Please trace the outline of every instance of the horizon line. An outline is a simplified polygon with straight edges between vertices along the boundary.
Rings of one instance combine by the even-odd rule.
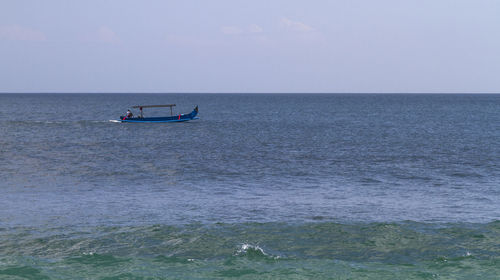
[[[58,91],[54,92],[46,91],[42,91],[38,92],[0,92],[0,94],[323,94],[327,95],[344,94],[410,94],[426,94],[430,95],[449,94],[457,94],[455,95],[464,94],[464,95],[471,94],[500,94],[500,90],[499,92],[226,92],[161,92],[118,92],[114,91],[104,92],[97,92],[93,91],[87,92],[64,92]]]

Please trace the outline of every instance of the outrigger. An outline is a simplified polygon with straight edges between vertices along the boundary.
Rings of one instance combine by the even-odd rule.
[[[165,105],[142,105],[132,106],[132,108],[138,108],[141,114],[135,117],[129,110],[126,116],[121,116],[119,121],[124,122],[142,122],[152,123],[175,122],[183,122],[192,120],[199,119],[197,116],[198,112],[198,106],[195,107],[191,113],[174,115],[173,112],[172,107],[176,106],[176,104],[169,104]],[[143,108],[156,108],[158,107],[170,107],[171,115],[164,117],[144,117],[143,112]]]

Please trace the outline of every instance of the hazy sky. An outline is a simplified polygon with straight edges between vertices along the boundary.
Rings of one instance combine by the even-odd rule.
[[[0,92],[500,92],[500,0],[310,0],[198,0],[159,1],[53,0],[0,0]]]

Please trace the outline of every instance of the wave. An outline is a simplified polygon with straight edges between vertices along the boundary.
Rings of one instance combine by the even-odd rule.
[[[243,243],[238,249],[235,254],[235,256],[246,257],[252,259],[273,260],[279,259],[281,257],[279,256],[274,256],[267,253],[260,247],[256,245],[250,245],[252,244]]]
[[[171,256],[198,259],[231,256],[267,256],[273,258],[284,255],[300,258],[326,258],[348,260],[370,260],[400,262],[409,262],[442,256],[459,257],[469,254],[477,258],[486,258],[500,256],[500,251],[497,246],[500,242],[500,221],[483,224],[461,223],[433,224],[414,222],[344,224],[320,221],[302,224],[270,223],[216,224],[212,225],[194,224],[179,226],[162,225],[117,227],[92,227],[75,230],[71,228],[37,229],[20,227],[0,229],[0,245],[4,253],[10,255],[22,254],[37,256],[69,256],[124,252],[123,256],[147,254],[151,252],[169,252]],[[268,249],[274,254],[267,254]]]
[[[296,224],[276,223],[212,224],[190,224],[181,226],[159,225],[119,227],[55,228],[3,228],[0,232],[0,276],[23,275],[29,279],[42,279],[46,277],[59,279],[121,277],[126,278],[195,278],[242,277],[259,279],[264,278],[337,278],[341,279],[364,277],[375,279],[386,278],[432,278],[438,275],[450,278],[457,278],[481,275],[481,279],[493,279],[500,271],[500,221],[483,224],[429,224],[413,222],[387,223],[344,224],[320,221],[315,223]]]

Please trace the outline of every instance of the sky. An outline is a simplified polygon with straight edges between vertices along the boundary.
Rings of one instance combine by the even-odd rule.
[[[0,92],[104,92],[252,93],[500,93],[500,1],[496,0],[213,0],[73,0],[0,0]]]

